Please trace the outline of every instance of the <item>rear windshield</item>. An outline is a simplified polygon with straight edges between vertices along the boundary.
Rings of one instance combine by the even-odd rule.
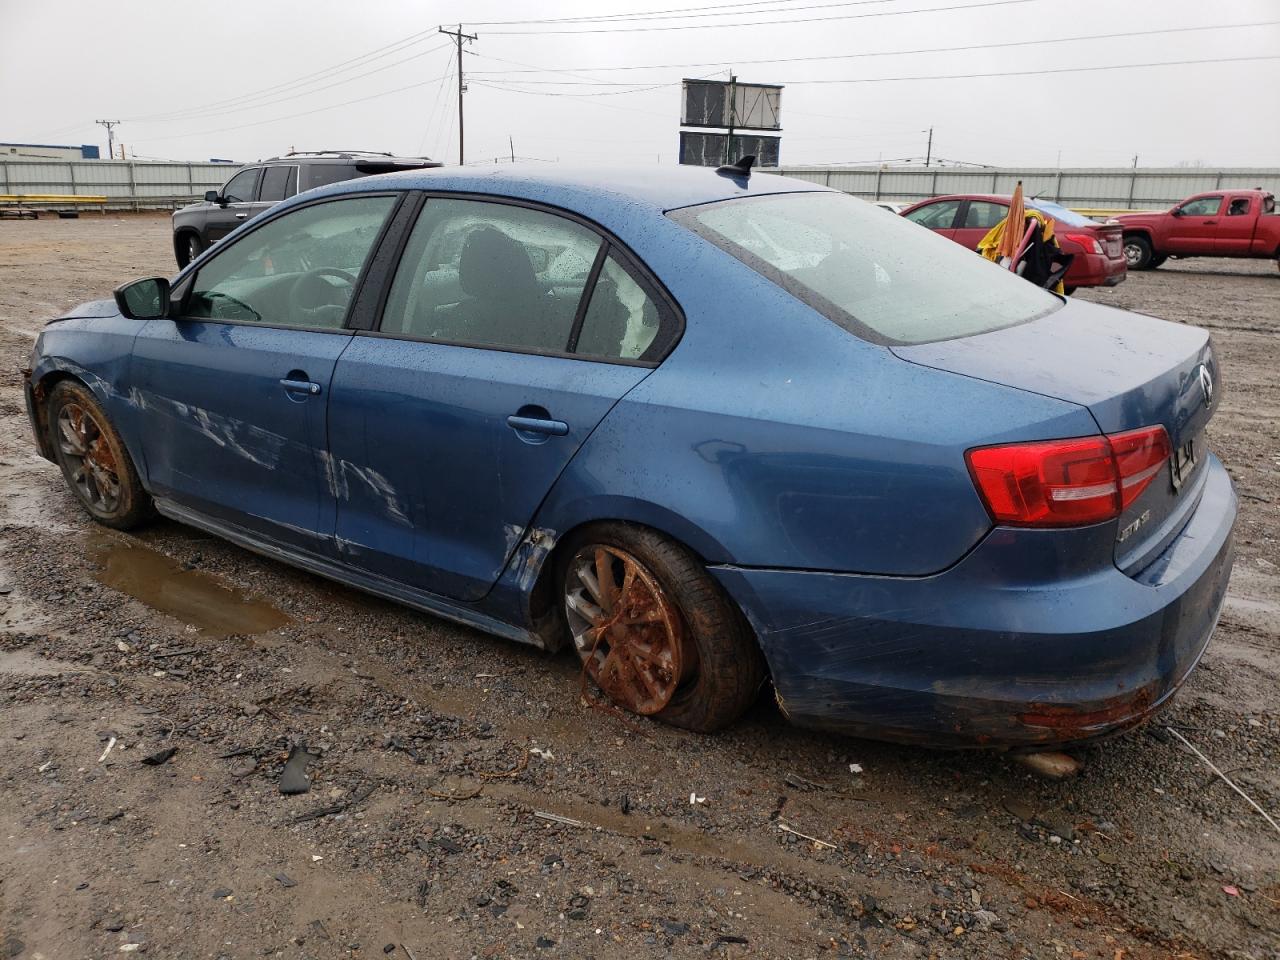
[[[1025,206],[1038,210],[1054,219],[1057,223],[1069,226],[1096,226],[1098,222],[1085,216],[1053,202],[1032,198]]]
[[[878,343],[911,344],[963,337],[1016,325],[1050,313],[1062,305],[1059,299],[958,244],[902,217],[887,217],[872,204],[833,191],[742,198],[672,211],[670,217],[712,242],[855,335]]]

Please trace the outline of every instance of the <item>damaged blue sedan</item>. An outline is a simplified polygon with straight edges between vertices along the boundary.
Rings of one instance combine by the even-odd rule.
[[[140,279],[47,325],[34,348],[25,390],[36,442],[95,521],[128,530],[158,513],[266,555],[459,623],[550,650],[571,647],[598,688],[623,708],[701,732],[730,725],[770,683],[783,712],[796,723],[911,743],[1027,747],[1078,743],[1136,725],[1166,704],[1198,663],[1217,621],[1231,568],[1236,494],[1204,431],[1221,398],[1219,367],[1206,331],[1054,296],[916,225],[807,182],[753,173],[747,163],[714,171],[447,170],[379,176],[308,191],[249,222],[170,280]]]

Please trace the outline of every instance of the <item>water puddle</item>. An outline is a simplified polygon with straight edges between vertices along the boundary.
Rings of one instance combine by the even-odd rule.
[[[161,612],[190,625],[209,636],[248,635],[266,633],[290,622],[289,617],[276,608],[225,585],[217,578],[201,571],[184,569],[179,562],[141,544],[101,537],[90,541],[90,552],[100,567],[94,575],[99,582],[124,593]]]

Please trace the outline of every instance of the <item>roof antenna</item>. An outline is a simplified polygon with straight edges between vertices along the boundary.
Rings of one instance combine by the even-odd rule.
[[[751,169],[755,163],[756,159],[755,155],[748,155],[741,158],[733,164],[728,164],[720,166],[715,170],[717,174],[734,178],[740,178],[744,179],[749,178]]]

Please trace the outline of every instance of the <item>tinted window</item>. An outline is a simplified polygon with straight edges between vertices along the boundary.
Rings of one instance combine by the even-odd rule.
[[[960,202],[956,200],[950,200],[926,205],[904,215],[906,219],[931,229],[947,229],[952,227]]]
[[[673,212],[670,216],[722,248],[846,329],[873,340],[914,343],[968,336],[1024,322],[1058,309],[1062,301],[950,240],[912,226],[902,218],[885,218],[871,205],[839,193],[823,192],[735,199]]]
[[[565,353],[580,300],[602,239],[592,231],[562,217],[513,205],[454,199],[429,199],[412,232],[390,293],[381,327],[383,331],[459,343]]]
[[[252,168],[242,171],[232,178],[224,188],[222,194],[223,198],[229,202],[252,202],[255,198],[257,180],[262,168]]]
[[[970,200],[963,224],[963,228],[973,228],[990,229],[1008,216],[1008,206],[985,201]]]
[[[1181,214],[1185,216],[1212,216],[1218,212],[1222,200],[1222,196],[1211,196],[1194,199],[1184,204],[1180,209]]]
[[[294,210],[255,229],[214,257],[200,269],[187,302],[186,316],[304,327],[342,328],[353,289],[387,216],[397,200],[390,196],[341,199]]]
[[[288,190],[290,182],[295,170],[294,166],[281,166],[265,167],[259,195],[260,202],[278,202],[292,195],[293,191]]]
[[[593,289],[574,353],[609,359],[640,359],[653,343],[659,330],[661,316],[658,306],[624,267],[611,254],[606,260]]]
[[[331,163],[329,164],[308,164],[303,167],[303,190],[356,178],[361,174],[352,163]]]

